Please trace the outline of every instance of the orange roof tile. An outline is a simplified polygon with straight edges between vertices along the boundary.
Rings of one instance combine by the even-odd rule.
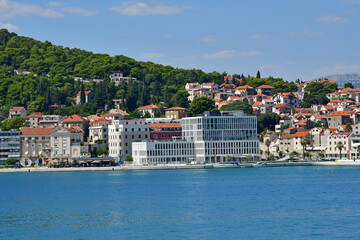
[[[153,129],[155,131],[159,131],[164,128],[182,128],[182,124],[180,123],[149,123],[149,128]]]
[[[274,89],[275,87],[268,85],[262,85],[256,88],[257,89]]]
[[[158,109],[158,106],[153,104],[151,104],[149,105],[140,107],[137,109]]]
[[[73,122],[84,121],[84,118],[82,116],[75,114],[73,115],[68,117],[64,120],[62,121],[65,122]]]
[[[172,107],[165,110],[166,111],[180,110],[190,111],[188,109],[179,107]]]
[[[43,127],[23,127],[21,130],[21,134],[24,135],[50,135],[51,131],[53,131],[56,127],[51,128]]]
[[[90,91],[84,91],[85,95],[87,95],[92,92]],[[81,95],[81,94],[80,90],[77,94],[77,95]]]
[[[291,136],[295,137],[305,137],[310,133],[308,132],[297,132]]]
[[[24,107],[11,107],[10,110],[15,110],[13,111],[20,110],[24,109]]]

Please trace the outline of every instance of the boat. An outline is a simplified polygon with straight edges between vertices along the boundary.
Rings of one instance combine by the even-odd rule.
[[[260,162],[258,162],[252,166],[255,168],[265,167],[265,164]]]

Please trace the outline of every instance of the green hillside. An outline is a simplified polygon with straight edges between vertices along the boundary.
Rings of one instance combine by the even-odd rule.
[[[212,81],[221,84],[226,74],[216,72],[208,73],[195,69],[186,70],[148,62],[141,62],[125,56],[110,56],[106,54],[97,54],[75,48],[71,49],[67,47],[57,46],[47,41],[41,42],[28,37],[18,36],[14,33],[10,33],[5,29],[0,29],[0,104],[3,115],[5,117],[10,106],[25,106],[29,112],[40,111],[45,113],[66,114],[78,113],[85,115],[94,113],[100,109],[104,109],[105,104],[108,108],[113,107],[113,99],[123,99],[125,103],[124,108],[130,112],[140,106],[152,103],[162,103],[168,107],[175,106],[188,107],[186,99],[187,93],[184,88],[186,82],[197,82],[201,83]],[[90,90],[95,94],[95,104],[83,104],[79,106],[72,106],[73,98],[81,89]],[[109,75],[116,71],[122,71],[124,75],[136,78],[140,81],[117,85],[109,81]],[[287,85],[282,89],[296,89],[295,84],[287,83],[280,79],[272,79],[268,80],[248,78],[249,83],[253,82],[257,85],[265,83],[270,85],[272,80],[279,85]],[[74,81],[74,77],[91,78],[101,78],[106,80],[100,83],[84,83],[83,88],[81,82]],[[21,72],[27,71],[32,73],[27,75],[16,74],[17,70]],[[59,108],[49,108],[49,105],[59,104]],[[239,78],[240,75],[233,75]]]

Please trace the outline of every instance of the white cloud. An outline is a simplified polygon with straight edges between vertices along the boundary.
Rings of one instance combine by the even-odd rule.
[[[207,36],[201,39],[203,40],[200,41],[205,42],[216,42],[216,38],[215,37],[211,35],[212,36]]]
[[[41,7],[36,5],[24,3],[14,2],[7,0],[0,0],[0,19],[7,19],[12,18],[18,16],[30,16],[35,15],[50,18],[61,18],[65,15],[51,9]]]
[[[52,1],[48,3],[49,6],[54,7],[58,7],[63,6],[63,3],[62,2]]]
[[[8,23],[0,23],[0,29],[4,28],[10,31],[15,31],[19,29],[18,27],[12,24]]]
[[[152,6],[145,3],[139,2],[123,2],[121,5],[112,7],[110,9],[123,15],[130,16],[138,16],[159,15],[168,15],[179,14],[183,11],[181,9],[175,6],[171,6],[163,5],[157,3],[153,5]]]
[[[267,37],[267,36],[259,34],[255,34],[249,37],[252,39],[262,39]]]
[[[161,53],[143,53],[141,54],[140,54],[139,58],[144,59],[156,59],[161,58],[165,56],[165,54]]]
[[[62,8],[62,11],[65,12],[69,13],[78,14],[85,16],[93,16],[98,14],[98,11],[96,10],[85,10],[84,8],[80,7],[65,7],[67,8]]]
[[[262,53],[257,51],[253,51],[245,52],[247,51],[239,52],[238,52],[234,50],[224,50],[211,54],[205,55],[204,58],[207,59],[222,59],[231,58],[242,57],[257,56],[262,54]]]
[[[321,17],[316,19],[316,21],[326,23],[332,23],[343,24],[349,22],[349,19],[336,16],[323,16]]]

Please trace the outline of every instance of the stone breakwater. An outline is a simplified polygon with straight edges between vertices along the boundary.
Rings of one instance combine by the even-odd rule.
[[[202,164],[190,165],[180,164],[178,165],[164,165],[142,166],[135,166],[127,165],[123,166],[105,167],[82,167],[60,168],[37,167],[27,168],[6,168],[0,169],[0,173],[20,173],[43,172],[67,172],[90,171],[122,171],[155,170],[164,170],[187,169],[210,169],[219,168],[212,164]],[[323,162],[295,162],[273,163],[262,163],[263,167],[281,167],[304,166],[360,166],[360,161],[353,161],[347,160],[349,161]],[[222,168],[256,168],[256,164],[242,164],[232,167],[219,167]]]

